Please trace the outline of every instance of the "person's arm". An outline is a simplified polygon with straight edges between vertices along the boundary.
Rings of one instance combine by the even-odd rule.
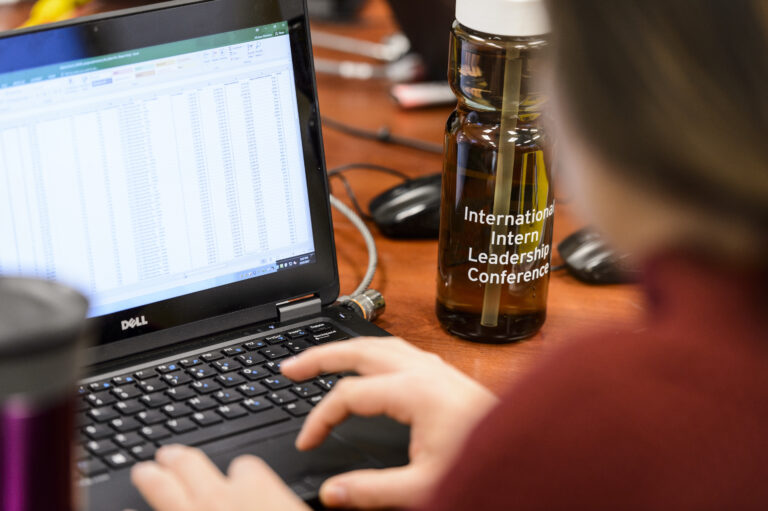
[[[498,401],[491,392],[436,356],[418,349],[401,339],[365,338],[313,348],[282,364],[283,374],[297,381],[305,380],[322,373],[353,371],[360,375],[344,378],[310,413],[297,439],[297,449],[306,450],[319,446],[331,430],[349,415],[373,416],[385,414],[411,427],[410,462],[407,466],[378,470],[361,470],[335,476],[324,483],[320,491],[321,500],[328,506],[365,508],[412,507],[422,502],[449,467],[465,438],[477,423]],[[237,458],[229,468],[229,477],[224,477],[199,450],[177,446],[159,449],[155,462],[135,465],[132,475],[134,483],[156,511],[303,511],[308,509],[265,463],[252,457]],[[264,498],[253,499],[254,489]]]

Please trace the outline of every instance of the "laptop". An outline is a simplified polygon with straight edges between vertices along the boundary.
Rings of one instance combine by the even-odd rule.
[[[302,0],[203,0],[165,3],[0,35],[0,274],[36,276],[69,284],[90,298],[89,320],[95,339],[76,399],[79,485],[93,510],[149,509],[128,480],[131,465],[151,458],[159,445],[180,443],[201,447],[222,469],[237,455],[248,453],[263,457],[304,500],[313,501],[324,478],[351,469],[402,465],[407,462],[408,429],[384,418],[350,418],[317,450],[299,454],[292,445],[307,413],[344,374],[329,374],[304,382],[293,382],[280,375],[280,361],[313,346],[357,336],[381,336],[387,333],[336,304],[339,286],[306,7]]]

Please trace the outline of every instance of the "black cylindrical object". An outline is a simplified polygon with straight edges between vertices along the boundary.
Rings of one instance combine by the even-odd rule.
[[[7,511],[68,511],[74,509],[72,466],[73,404],[78,365],[84,338],[84,320],[87,310],[87,302],[81,295],[61,285],[46,281],[18,278],[0,278],[0,509]]]

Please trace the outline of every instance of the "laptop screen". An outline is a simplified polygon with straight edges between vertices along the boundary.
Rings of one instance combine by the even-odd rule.
[[[57,280],[77,288],[91,300],[90,316],[100,316],[312,263],[315,257],[288,27],[285,21],[249,28],[0,74],[0,274],[35,276]]]

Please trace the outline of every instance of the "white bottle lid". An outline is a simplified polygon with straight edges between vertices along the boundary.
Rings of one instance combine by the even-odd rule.
[[[549,19],[544,4],[543,0],[456,0],[456,21],[468,28],[493,35],[524,37],[546,34],[550,31]]]

